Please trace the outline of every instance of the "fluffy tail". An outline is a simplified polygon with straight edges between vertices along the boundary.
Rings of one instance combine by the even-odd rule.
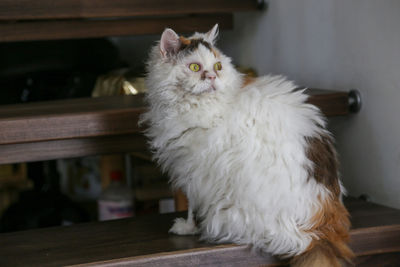
[[[342,266],[346,263],[351,264],[354,257],[353,253],[347,244],[349,239],[349,233],[350,224],[347,211],[341,202],[337,198],[336,200],[328,199],[323,204],[323,209],[315,215],[314,222],[314,227],[309,230],[319,237],[312,242],[306,251],[292,259],[291,266],[296,267],[338,267]]]
[[[291,262],[291,266],[296,267],[340,267],[345,265],[345,263],[351,264],[351,260],[353,256],[352,251],[344,244],[342,244],[341,251],[339,251],[334,247],[330,244],[324,241],[322,241],[315,245],[309,250],[300,255],[293,258]]]

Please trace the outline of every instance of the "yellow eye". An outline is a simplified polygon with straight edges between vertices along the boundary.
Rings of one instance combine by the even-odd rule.
[[[222,69],[222,65],[221,62],[218,62],[214,64],[214,70],[216,71],[220,71]]]
[[[191,63],[189,66],[190,70],[192,70],[194,72],[198,72],[200,69],[200,65],[196,63]]]

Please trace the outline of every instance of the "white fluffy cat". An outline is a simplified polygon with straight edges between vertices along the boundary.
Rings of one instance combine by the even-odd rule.
[[[292,264],[296,266],[340,266],[341,259],[349,261],[353,255],[347,244],[349,223],[348,214],[341,201],[342,188],[338,176],[338,165],[330,134],[325,130],[325,121],[317,107],[306,103],[307,96],[292,83],[279,76],[262,77],[243,87],[242,77],[231,64],[231,60],[214,46],[218,31],[217,25],[206,34],[196,33],[189,38],[180,37],[170,28],[163,32],[160,42],[152,49],[147,66],[148,74],[146,80],[148,91],[146,99],[150,107],[140,121],[150,126],[146,132],[156,159],[163,169],[169,173],[173,186],[180,189],[187,195],[189,202],[188,219],[178,218],[170,231],[182,235],[201,233],[203,239],[216,242],[234,242],[238,244],[251,244],[256,248],[283,257],[293,257]]]

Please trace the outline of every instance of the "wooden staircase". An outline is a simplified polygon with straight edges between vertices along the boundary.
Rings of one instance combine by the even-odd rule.
[[[236,246],[231,244],[217,245],[199,241],[197,236],[175,236],[167,233],[175,217],[184,214],[168,214],[97,223],[82,224],[66,227],[59,227],[0,234],[0,266],[62,266],[67,265],[90,266],[261,266],[281,266],[287,264],[268,255],[260,256],[245,246]],[[265,2],[253,0],[205,0],[199,1],[169,0],[167,4],[160,0],[121,0],[117,1],[99,0],[58,0],[56,4],[53,0],[5,0],[0,2],[0,42],[65,39],[148,34],[158,34],[166,27],[171,27],[180,33],[209,30],[218,20],[221,30],[233,28],[233,12],[250,11],[256,12]],[[123,96],[117,97],[78,99],[16,105],[0,106],[0,164],[45,160],[92,155],[144,151],[147,144],[137,125],[138,116],[144,111],[142,96]],[[349,198],[345,201],[352,217],[351,245],[357,256],[356,262],[358,266],[400,266],[400,211],[355,199]],[[309,102],[318,106],[326,116],[349,115],[349,92],[307,90],[310,95]]]
[[[74,99],[0,106],[0,164],[20,162],[26,162],[62,158],[79,157],[97,154],[106,154],[142,151],[146,151],[146,141],[142,135],[137,123],[140,115],[145,109],[142,95],[122,96]],[[348,96],[347,92],[312,89],[307,90],[310,95],[309,102],[318,106],[326,116],[345,115],[349,113]]]
[[[97,223],[89,223],[65,227],[60,227],[1,234],[0,238],[2,245],[0,251],[0,257],[2,266],[103,266],[237,266],[284,266],[288,263],[268,255],[262,256],[251,251],[250,247],[228,244],[218,245],[199,241],[197,236],[177,236],[168,234],[168,230],[171,226],[176,216],[186,216],[182,213],[133,218]],[[399,266],[400,260],[400,211],[349,197],[345,203],[351,214],[352,225],[350,246],[357,256],[355,262],[357,266]]]
[[[176,216],[184,216],[184,214],[168,214],[97,223],[90,223],[71,226],[0,234],[2,245],[0,249],[1,266],[59,266],[63,265],[138,266],[261,266],[280,266],[288,263],[267,255],[262,256],[252,252],[248,247],[229,244],[219,245],[200,242],[197,236],[176,236],[168,234],[168,230]],[[141,151],[146,150],[145,141],[137,124],[138,117],[144,111],[143,96],[126,96],[67,100],[5,106],[0,107],[0,163],[5,163],[54,159],[64,157],[78,157],[87,155]],[[375,261],[397,264],[400,260],[400,211],[349,197],[345,203],[350,212],[353,227],[351,233],[351,246],[357,256],[356,262],[358,266],[381,266],[371,264]],[[349,97],[347,92],[308,89],[309,102],[315,104],[328,116],[349,115]]]

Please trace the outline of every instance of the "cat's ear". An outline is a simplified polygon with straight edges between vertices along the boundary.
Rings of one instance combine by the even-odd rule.
[[[205,40],[212,44],[213,46],[215,43],[219,32],[219,28],[218,24],[215,24],[213,28],[208,32],[205,35]]]
[[[166,57],[174,55],[179,51],[180,45],[180,41],[179,37],[172,29],[168,28],[167,27],[162,34],[160,42],[160,51],[163,57]]]

